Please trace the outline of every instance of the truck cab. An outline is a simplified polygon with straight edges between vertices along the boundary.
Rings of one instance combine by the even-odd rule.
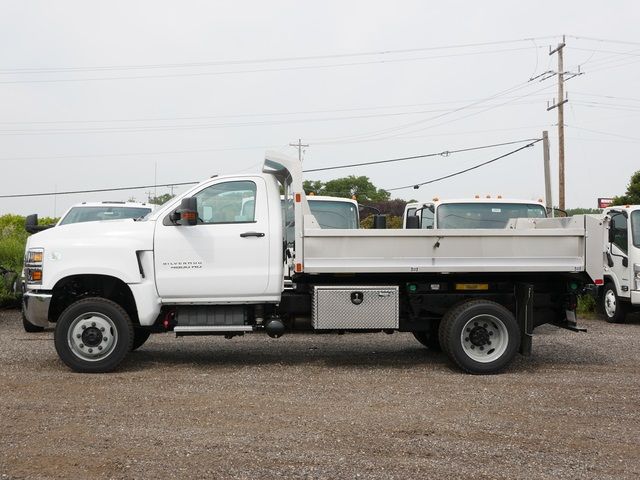
[[[403,228],[440,229],[456,229],[477,228],[500,229],[505,228],[510,218],[546,218],[547,214],[544,204],[530,200],[497,198],[481,198],[477,197],[473,199],[457,199],[443,200],[437,199],[427,202],[408,203],[405,208],[403,219]]]
[[[628,312],[640,310],[640,205],[627,205],[606,208],[604,212],[608,217],[610,223],[609,227],[608,244],[604,268],[604,285],[599,293],[600,307],[607,321],[613,323],[619,323],[624,321]]]

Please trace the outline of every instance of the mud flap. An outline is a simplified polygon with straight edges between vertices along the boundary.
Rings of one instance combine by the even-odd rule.
[[[588,330],[582,327],[578,327],[577,322],[577,318],[576,314],[574,310],[565,310],[565,317],[566,319],[564,324],[558,325],[562,328],[576,332],[585,332]]]
[[[516,286],[516,319],[520,328],[521,336],[519,353],[526,356],[531,355],[532,349],[533,315],[533,284],[519,283]]]

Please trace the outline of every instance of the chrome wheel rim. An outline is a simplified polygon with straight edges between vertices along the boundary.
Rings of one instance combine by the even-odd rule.
[[[99,361],[109,356],[114,350],[118,340],[117,330],[113,321],[107,316],[101,313],[95,312],[87,312],[75,318],[72,323],[68,331],[68,345],[74,355],[83,360],[88,361]]]
[[[606,315],[610,318],[614,317],[616,312],[616,298],[615,294],[613,290],[606,290],[604,298],[604,307]]]
[[[489,363],[498,359],[503,355],[507,348],[509,340],[509,335],[506,325],[499,318],[492,315],[483,314],[475,316],[466,322],[461,333],[460,339],[463,350],[466,355],[473,360],[482,363]]]

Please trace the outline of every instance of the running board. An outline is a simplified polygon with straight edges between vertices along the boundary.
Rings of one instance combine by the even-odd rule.
[[[177,336],[194,335],[214,335],[218,334],[222,335],[229,334],[234,335],[241,334],[245,332],[252,332],[254,328],[248,325],[226,325],[212,326],[208,325],[206,326],[175,326],[173,330]]]

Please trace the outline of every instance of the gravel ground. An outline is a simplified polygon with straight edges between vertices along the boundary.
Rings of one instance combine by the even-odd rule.
[[[429,352],[408,334],[316,335],[290,335],[276,341],[260,334],[234,338],[153,336],[140,350],[131,354],[117,373],[98,375],[74,374],[57,359],[50,330],[35,334],[24,333],[17,311],[0,311],[0,478],[365,478],[370,479],[453,478],[586,478],[611,479],[640,478],[640,317],[624,325],[610,325],[600,320],[583,320],[590,332],[578,334],[547,326],[536,329],[533,357],[519,357],[507,373],[491,376],[472,376],[458,373],[441,354]]]

